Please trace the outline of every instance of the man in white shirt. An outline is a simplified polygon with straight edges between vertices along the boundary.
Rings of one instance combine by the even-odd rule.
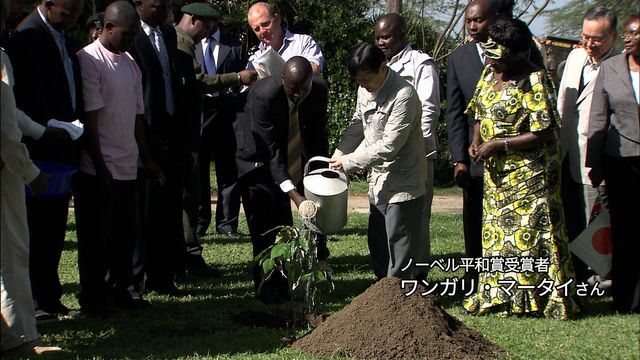
[[[412,85],[420,98],[422,111],[421,120],[421,128],[425,145],[425,154],[427,158],[427,185],[422,213],[423,221],[423,238],[427,247],[427,253],[430,258],[430,241],[429,226],[431,214],[431,206],[433,195],[434,169],[434,162],[437,150],[437,139],[436,132],[438,119],[440,112],[440,100],[438,70],[437,64],[430,56],[418,50],[414,50],[408,42],[406,34],[405,23],[403,17],[395,13],[391,13],[378,18],[375,27],[375,36],[376,44],[383,52],[387,60],[387,65]]]
[[[559,87],[558,100],[558,109],[562,122],[560,133],[563,160],[562,187],[562,194],[568,233],[570,240],[574,239],[582,232],[589,222],[591,211],[598,194],[604,192],[604,185],[594,188],[588,176],[589,168],[585,166],[590,112],[596,76],[601,63],[606,59],[618,53],[614,48],[614,44],[616,37],[616,16],[613,11],[605,7],[597,7],[589,10],[584,16],[582,31],[582,47],[573,50],[568,56]],[[584,270],[584,266],[577,266],[577,271]]]
[[[261,41],[258,49],[249,59],[248,68],[252,68],[251,62],[259,57],[271,47],[286,61],[295,56],[301,56],[306,58],[311,64],[314,74],[320,75],[323,69],[324,58],[319,46],[311,36],[302,34],[295,34],[282,27],[280,16],[270,4],[263,2],[257,2],[249,8],[247,18],[249,26],[254,32],[257,38]]]

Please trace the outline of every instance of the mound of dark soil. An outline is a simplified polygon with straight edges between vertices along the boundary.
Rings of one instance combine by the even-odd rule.
[[[477,332],[466,327],[439,307],[433,298],[420,296],[419,291],[408,297],[403,294],[407,291],[400,288],[400,280],[396,278],[385,278],[373,285],[353,300],[351,304],[331,316],[311,333],[296,341],[292,346],[307,353],[318,356],[346,356],[363,359],[493,359],[500,350]]]

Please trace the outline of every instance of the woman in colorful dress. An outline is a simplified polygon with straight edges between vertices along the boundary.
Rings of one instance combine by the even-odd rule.
[[[487,63],[466,113],[475,118],[474,137],[468,151],[475,163],[482,162],[485,170],[484,187],[482,244],[484,257],[492,265],[488,271],[481,272],[476,293],[464,301],[464,309],[471,314],[484,314],[495,311],[503,315],[540,315],[563,320],[571,317],[580,310],[571,297],[574,273],[567,245],[567,238],[560,196],[560,161],[555,131],[560,126],[555,103],[553,86],[544,69],[529,62],[524,55],[533,45],[531,32],[522,21],[515,19],[504,19],[496,22],[489,29],[489,40],[484,46]],[[507,262],[516,260],[518,266],[505,266]]]

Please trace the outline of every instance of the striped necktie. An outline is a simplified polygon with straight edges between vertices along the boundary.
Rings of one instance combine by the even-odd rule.
[[[288,134],[287,165],[288,173],[294,185],[297,185],[302,178],[302,141],[300,130],[298,115],[298,106],[294,105],[290,115]]]

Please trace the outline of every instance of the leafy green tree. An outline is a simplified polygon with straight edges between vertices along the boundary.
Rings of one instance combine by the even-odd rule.
[[[639,11],[640,5],[640,1],[636,0],[618,0],[614,1],[600,0],[568,0],[561,6],[548,12],[549,21],[548,30],[550,34],[572,38],[579,38],[581,33],[583,18],[586,12],[590,9],[597,6],[607,6],[614,10],[618,19],[618,34],[622,32],[624,20],[631,14]],[[617,43],[619,49],[621,41],[618,38]]]

